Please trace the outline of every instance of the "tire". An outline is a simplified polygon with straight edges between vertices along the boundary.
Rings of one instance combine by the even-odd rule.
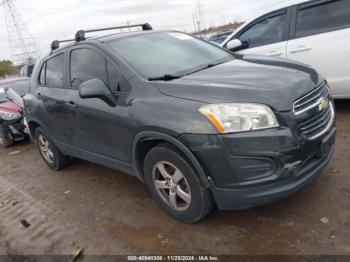
[[[0,148],[6,148],[12,145],[14,142],[11,136],[11,134],[8,134],[6,131],[5,127],[1,124],[0,125]]]
[[[64,168],[68,165],[69,161],[69,157],[68,157],[61,153],[59,149],[55,146],[53,142],[50,138],[45,132],[42,128],[38,127],[35,131],[35,141],[38,147],[41,156],[47,165],[53,170],[58,171]]]
[[[184,223],[195,223],[202,219],[209,214],[213,207],[213,200],[210,191],[204,187],[199,178],[189,163],[177,148],[167,143],[162,143],[149,151],[144,161],[144,171],[146,184],[152,196],[164,212],[174,219]]]

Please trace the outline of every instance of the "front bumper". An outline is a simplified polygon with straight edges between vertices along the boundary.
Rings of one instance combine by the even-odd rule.
[[[231,189],[223,189],[213,186],[212,191],[213,195],[220,210],[226,210],[245,209],[269,203],[287,197],[301,188],[317,176],[328,163],[332,157],[335,150],[335,145],[333,145],[330,152],[322,158],[313,160],[297,172],[294,172],[290,178],[279,182],[257,186],[255,187]],[[287,169],[285,172],[289,172]]]
[[[212,184],[211,190],[218,207],[221,210],[245,209],[264,204],[286,197],[302,187],[320,173],[330,160],[335,150],[335,127],[331,127],[327,133],[315,140],[307,140],[293,135],[290,129],[284,128],[236,134],[218,135],[181,135],[180,140],[189,147],[198,159]],[[333,137],[326,152],[321,148],[322,141],[329,137]]]
[[[25,130],[25,126],[23,116],[21,119],[13,120],[6,121],[4,120],[1,121],[3,135],[1,135],[13,141],[19,141],[24,140],[27,136],[28,135],[24,132]]]

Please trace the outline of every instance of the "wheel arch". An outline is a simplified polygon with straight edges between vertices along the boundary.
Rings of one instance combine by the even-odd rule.
[[[45,130],[45,129],[42,123],[39,123],[41,122],[34,119],[29,119],[27,120],[30,133],[30,137],[33,142],[35,142],[35,130],[39,127],[40,127]]]
[[[134,167],[136,173],[139,178],[144,182],[143,161],[150,149],[159,144],[163,142],[169,143],[176,147],[190,162],[196,173],[199,177],[205,187],[208,188],[210,187],[210,181],[199,162],[192,152],[182,143],[177,139],[169,135],[163,133],[152,131],[143,131],[136,136],[133,143],[132,150],[132,163]]]

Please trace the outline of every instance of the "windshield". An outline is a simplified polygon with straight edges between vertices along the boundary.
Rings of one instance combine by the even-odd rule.
[[[209,38],[209,41],[214,41],[218,39],[227,38],[230,34],[231,36],[232,32],[225,32],[227,33],[222,33],[214,35]]]
[[[11,88],[12,89],[20,96],[22,97],[29,92],[30,82],[29,80],[22,80],[20,81],[16,81],[11,83],[11,82],[0,85],[0,92],[1,94],[1,90],[7,90]]]
[[[114,52],[118,53],[122,57],[137,71],[142,75],[148,78],[156,77],[166,75],[183,75],[192,73],[208,66],[226,62],[234,59],[233,54],[220,48],[206,42],[185,34],[176,32],[159,32],[140,35],[117,39],[107,42]]]
[[[220,37],[222,38],[217,38],[210,40],[209,38],[209,41],[215,44],[218,44],[219,45],[225,41],[227,37]]]

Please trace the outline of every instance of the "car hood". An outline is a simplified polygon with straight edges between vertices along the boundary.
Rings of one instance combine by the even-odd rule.
[[[0,104],[0,111],[3,111],[13,113],[17,113],[21,112],[21,108],[17,105],[11,102],[5,102]]]
[[[313,89],[324,80],[313,68],[299,63],[288,60],[254,55],[245,55],[226,63],[204,70],[197,72],[179,79],[157,83],[158,88],[163,94],[175,97],[199,101],[206,103],[217,103],[240,102],[261,103],[266,104],[278,111],[287,111],[292,110],[292,106],[294,101]]]

